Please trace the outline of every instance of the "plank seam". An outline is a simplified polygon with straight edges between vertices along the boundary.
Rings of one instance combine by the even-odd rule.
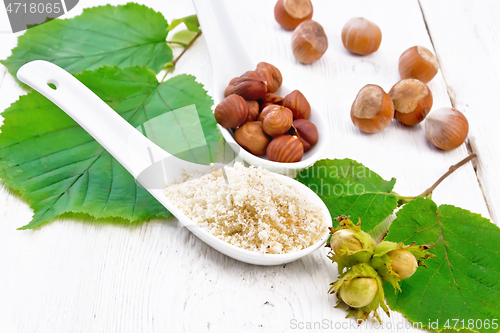
[[[434,54],[436,55],[442,75],[446,88],[450,102],[453,108],[456,108],[455,94],[453,90],[449,84],[448,84],[446,76],[442,66],[438,52],[436,50],[430,30],[428,26],[424,11],[420,0],[418,0],[419,7],[420,9],[425,26],[428,35],[433,48]],[[472,160],[473,169],[480,189],[488,211],[490,218],[494,223],[498,225],[496,221],[493,220],[493,212],[490,205],[485,193],[485,189],[483,187],[477,171],[477,158],[479,158],[479,154],[474,150],[469,138],[466,138],[465,144],[468,154],[475,153],[478,157]]]

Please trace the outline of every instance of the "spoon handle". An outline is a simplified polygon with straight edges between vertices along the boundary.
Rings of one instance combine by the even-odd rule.
[[[109,152],[135,177],[152,164],[150,156],[154,156],[156,160],[170,156],[167,152],[157,146],[143,135],[126,121],[88,88],[65,70],[47,61],[37,60],[23,65],[17,72],[18,79],[39,92],[50,100],[64,111],[80,125]],[[48,85],[53,83],[55,90]]]
[[[256,64],[249,56],[234,27],[231,17],[228,13],[223,0],[193,0],[204,38],[206,42],[212,66],[214,82],[214,92],[221,92],[215,96],[216,102],[223,98],[223,92],[231,79],[240,75],[249,70],[253,70]],[[221,99],[218,95],[222,95]]]

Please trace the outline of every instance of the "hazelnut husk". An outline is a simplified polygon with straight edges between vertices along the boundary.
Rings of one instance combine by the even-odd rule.
[[[316,127],[313,123],[308,120],[304,119],[298,119],[294,120],[292,125],[295,129],[299,138],[303,144],[304,148],[304,152],[309,151],[314,144],[316,144],[319,138],[318,132]]]
[[[376,297],[379,290],[379,285],[376,279],[372,277],[355,277],[347,284],[343,284],[338,291],[338,295],[344,303],[353,308],[361,308],[366,306],[372,302]]]
[[[218,124],[225,128],[237,128],[241,125],[247,120],[249,112],[247,103],[241,96],[232,94],[228,96],[218,104],[214,111],[214,115],[216,120]]]
[[[403,249],[396,249],[391,251],[386,254],[391,260],[391,267],[394,272],[399,275],[400,280],[406,279],[412,276],[416,271],[418,267],[418,263],[416,258],[411,252],[406,249],[402,248]]]
[[[294,119],[304,119],[308,118],[311,112],[311,107],[309,103],[303,94],[298,90],[294,90],[289,94],[284,97],[282,105],[288,108],[292,111]]]
[[[273,93],[277,91],[281,85],[283,80],[281,73],[277,67],[265,62],[261,62],[257,65],[256,72],[265,78],[266,83],[268,92]]]
[[[290,163],[297,162],[301,160],[303,156],[303,144],[297,136],[285,135],[280,136],[276,137],[271,141],[267,147],[266,151],[268,159],[272,161],[286,163]]]
[[[276,136],[281,135],[288,131],[291,127],[293,122],[293,114],[288,108],[281,106],[277,108],[272,108],[272,110],[266,113],[264,117],[263,116],[262,126],[265,133],[271,136]]]
[[[262,99],[265,95],[267,91],[267,87],[264,78],[260,75],[254,71],[248,71],[238,78],[234,80],[232,93],[242,96],[245,100],[257,100]]]
[[[251,153],[257,156],[261,156],[266,154],[266,150],[270,141],[270,139],[265,133],[262,128],[262,123],[258,121],[254,121],[250,122],[247,122],[235,131],[235,139],[238,144],[242,147],[247,150]]]

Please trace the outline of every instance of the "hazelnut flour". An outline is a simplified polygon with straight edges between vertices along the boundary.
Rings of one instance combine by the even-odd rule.
[[[236,163],[234,168],[225,168],[229,184],[226,183],[221,170],[176,185],[168,186],[165,193],[169,200],[194,222],[205,228],[213,235],[226,242],[244,249],[265,253],[278,254],[299,251],[312,245],[320,239],[327,231],[327,221],[322,220],[321,209],[307,200],[293,187],[283,183],[270,172],[261,168],[245,167],[240,163]]]

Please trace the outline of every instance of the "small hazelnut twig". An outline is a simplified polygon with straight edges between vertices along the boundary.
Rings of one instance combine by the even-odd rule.
[[[426,197],[432,194],[432,193],[437,187],[440,183],[455,171],[462,166],[470,161],[477,156],[474,152],[456,164],[451,166],[447,172],[442,176],[430,187],[417,197]]]
[[[447,172],[437,180],[434,184],[419,195],[415,196],[401,196],[397,193],[393,192],[397,197],[398,201],[398,207],[409,202],[410,201],[418,197],[431,198],[432,196],[432,192],[436,189],[439,184],[455,171],[459,168],[473,159],[477,156],[474,152],[456,164],[451,166]]]
[[[167,75],[175,69],[175,66],[178,61],[183,55],[193,44],[202,33],[202,31],[199,31],[193,38],[185,47],[182,51],[173,61],[166,64],[164,68],[166,69],[166,72],[164,76],[161,81],[162,82],[163,82]]]

